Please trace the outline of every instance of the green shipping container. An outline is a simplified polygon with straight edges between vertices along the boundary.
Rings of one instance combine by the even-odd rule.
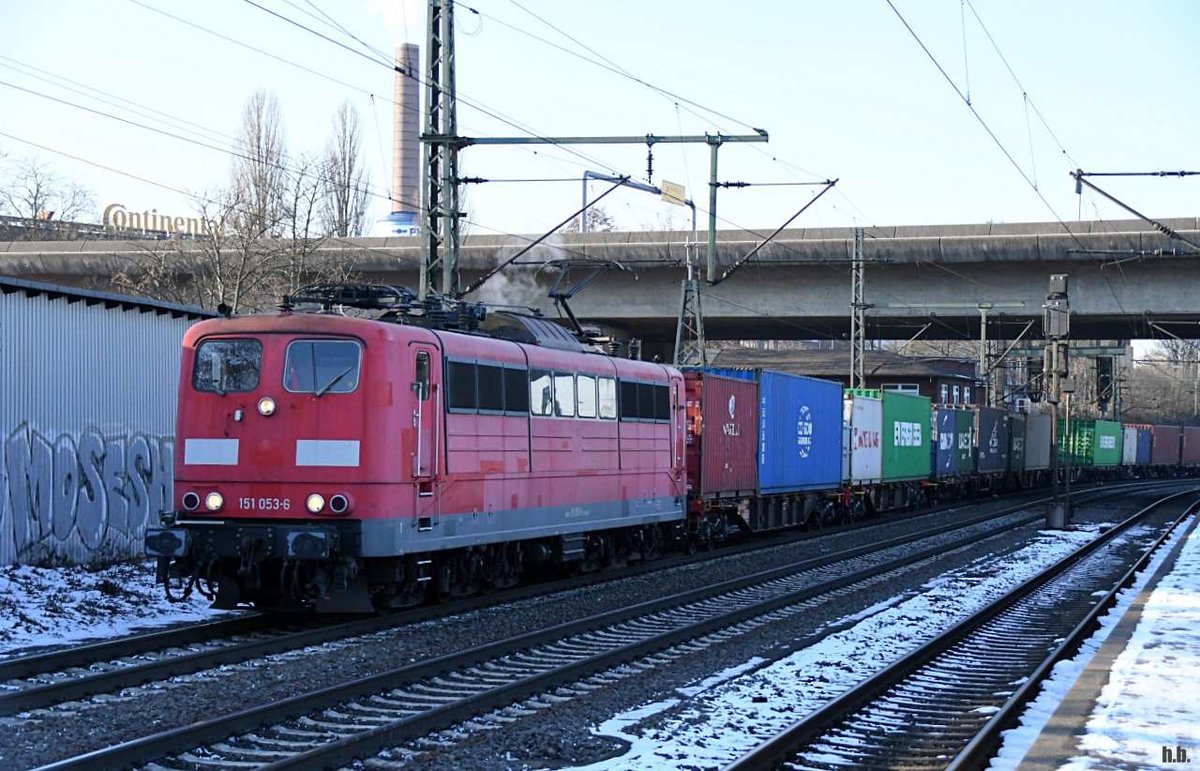
[[[1110,467],[1119,465],[1122,457],[1122,431],[1121,424],[1113,421],[1072,419],[1067,426],[1064,421],[1059,421],[1060,451],[1060,462],[1065,462],[1069,458],[1072,465],[1085,466]]]
[[[929,478],[931,471],[930,425],[931,401],[926,397],[885,390],[882,394],[882,477],[883,481],[893,481]]]

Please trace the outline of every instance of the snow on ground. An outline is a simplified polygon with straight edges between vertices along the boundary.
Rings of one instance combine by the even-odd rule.
[[[1104,687],[1079,748],[1098,760],[1153,765],[1162,762],[1162,748],[1183,748],[1196,755],[1197,719],[1200,713],[1195,704],[1200,687],[1200,537],[1193,529],[1170,573],[1156,586],[1125,651],[1115,660],[1109,683]],[[1073,768],[1093,768],[1100,764],[1088,761]]]
[[[677,699],[670,699],[618,715],[593,729],[593,733],[615,737],[630,743],[626,753],[585,767],[588,771],[616,769],[692,769],[725,766],[945,629],[984,606],[1096,536],[1099,526],[1089,526],[1070,531],[1043,531],[1030,544],[1006,556],[980,558],[964,568],[928,581],[917,596],[899,595],[849,619],[857,623],[783,659],[729,680],[718,676],[707,689],[690,688]]]
[[[1081,753],[1063,767],[1075,771],[1098,768],[1158,766],[1163,763],[1163,749],[1182,749],[1195,757],[1197,708],[1195,702],[1200,689],[1200,530],[1191,530],[1172,569],[1153,590],[1129,642],[1111,667],[1109,676],[1076,747]],[[992,763],[994,769],[1015,768],[1064,695],[1170,550],[1162,549],[1134,586],[1122,594],[1121,604],[1105,618],[1105,627],[1094,635],[1076,660],[1060,664],[1044,693],[1026,711],[1020,728],[1007,732],[999,760]],[[1182,536],[1182,530],[1171,539],[1171,546]]]
[[[1152,762],[1161,758],[1161,746],[1177,746],[1164,739],[1153,747],[1154,757],[1142,754],[1135,756],[1130,745],[1142,724],[1141,708],[1129,711],[1136,699],[1153,693],[1153,704],[1163,704],[1163,694],[1176,694],[1174,707],[1185,707],[1175,721],[1190,716],[1194,725],[1196,711],[1188,708],[1189,687],[1173,690],[1177,685],[1154,680],[1151,673],[1172,657],[1159,661],[1158,653],[1176,649],[1183,655],[1178,662],[1180,671],[1191,672],[1190,684],[1185,677],[1178,682],[1189,685],[1192,693],[1197,690],[1196,667],[1200,665],[1200,594],[1200,535],[1193,531],[1172,572],[1160,582],[1127,649],[1115,663],[1110,682],[1101,697],[1097,713],[1106,705],[1121,708],[1103,715],[1101,736],[1093,737],[1091,733],[1096,714],[1089,721],[1083,748],[1113,761],[1125,760],[1131,763]],[[1016,769],[1060,704],[1142,590],[1157,571],[1187,529],[1179,527],[1138,575],[1132,585],[1118,594],[1117,602],[1101,619],[1101,626],[1082,646],[1075,657],[1058,663],[1038,694],[1022,714],[1020,727],[1004,732],[1003,743],[990,765],[990,771],[1006,771]],[[1169,590],[1179,616],[1171,620],[1169,632],[1171,639],[1157,652],[1157,643],[1137,645],[1147,623],[1155,600],[1166,587],[1182,581],[1185,585],[1182,590]],[[1136,645],[1147,654],[1148,669],[1136,673],[1136,686],[1132,681],[1132,672],[1119,669]],[[1092,768],[1086,759],[1078,759],[1067,768],[1079,769]],[[1189,735],[1186,729],[1177,732],[1172,742]],[[1129,687],[1127,693],[1109,691],[1120,685]],[[1125,758],[1121,757],[1120,746],[1125,746]]]
[[[187,603],[173,604],[166,600],[161,586],[154,585],[154,565],[149,562],[134,562],[98,569],[78,567],[43,568],[28,566],[11,566],[0,568],[0,658],[31,649],[117,637],[137,631],[183,622],[193,622],[215,619],[225,614],[207,609],[209,602],[195,594]]]

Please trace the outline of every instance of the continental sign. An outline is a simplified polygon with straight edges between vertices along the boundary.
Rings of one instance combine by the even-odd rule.
[[[158,213],[156,209],[141,212],[129,211],[123,204],[113,203],[104,208],[102,218],[103,227],[121,230],[136,230],[161,232],[171,234],[185,234],[195,236],[203,236],[213,231],[213,223],[209,223],[198,217],[174,217]]]

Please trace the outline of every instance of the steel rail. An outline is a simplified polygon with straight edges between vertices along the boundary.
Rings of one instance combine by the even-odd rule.
[[[25,656],[0,659],[0,683],[7,681],[74,667],[82,667],[105,661],[180,646],[204,642],[214,639],[258,631],[263,623],[263,615],[255,611],[235,618],[215,620],[141,634],[129,635],[118,638]]]
[[[1178,498],[1196,494],[1200,488],[1193,488],[1165,496],[1140,510],[1112,528],[948,629],[853,688],[744,755],[727,767],[725,771],[758,771],[783,767],[804,747],[839,725],[950,648],[968,637],[986,623],[995,618],[1034,591],[1065,572],[1160,507]],[[1194,502],[1187,511],[1196,507]]]
[[[1075,656],[1084,642],[1101,627],[1101,616],[1117,604],[1119,594],[1134,583],[1138,573],[1144,569],[1154,555],[1185,520],[1196,513],[1196,504],[1182,513],[1145,551],[1113,586],[1050,654],[961,751],[948,764],[947,771],[955,771],[981,767],[1002,741],[1001,733],[1015,726],[1027,704],[1035,698],[1043,682],[1051,676],[1053,668],[1061,661]]]
[[[43,769],[57,769],[123,766],[149,761],[328,708],[353,699],[416,683],[452,671],[476,666],[521,650],[711,598],[790,575],[821,568],[977,525],[1009,514],[993,513],[771,569],[699,589],[642,603],[405,666],[276,702],[185,726],[45,765]],[[448,724],[495,704],[510,703],[526,694],[641,655],[705,633],[821,595],[914,562],[943,555],[948,547],[940,545],[888,562],[761,603],[614,650],[600,656],[450,704],[436,710],[299,756],[298,763],[333,763],[370,753],[372,747],[386,747],[404,738]],[[1005,525],[1004,530],[1041,520],[1041,513]],[[1129,491],[1097,490],[1090,495],[1102,498]]]
[[[544,595],[587,587],[710,559],[709,554],[679,556],[625,567],[620,571],[528,585],[496,594],[461,599],[450,606],[423,608],[278,634],[269,638],[240,643],[99,671],[90,671],[52,682],[0,692],[0,716],[8,716],[65,702],[282,652],[436,619]],[[269,631],[270,615],[256,613],[242,617],[135,636],[0,662],[0,684],[24,678],[76,668],[249,633]],[[811,532],[781,540],[771,540],[771,535],[725,548],[720,556],[735,556],[740,553],[786,545],[813,537]],[[864,520],[820,533],[838,533],[896,523],[896,518],[885,520]],[[1044,499],[1030,501],[973,518],[970,522],[979,522],[1033,505]],[[961,503],[910,514],[907,518],[916,518],[964,507]],[[1108,493],[1155,483],[1139,483],[1093,488]]]

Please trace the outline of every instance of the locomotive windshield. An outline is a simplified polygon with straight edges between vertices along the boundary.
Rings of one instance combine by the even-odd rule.
[[[204,341],[197,347],[193,377],[193,386],[196,391],[215,392],[221,394],[253,390],[259,385],[262,356],[262,346],[260,341],[251,339],[214,339]]]
[[[284,387],[292,393],[312,393],[318,396],[328,393],[347,393],[356,390],[359,380],[361,349],[357,343],[349,340],[297,340],[288,345],[284,373]]]

